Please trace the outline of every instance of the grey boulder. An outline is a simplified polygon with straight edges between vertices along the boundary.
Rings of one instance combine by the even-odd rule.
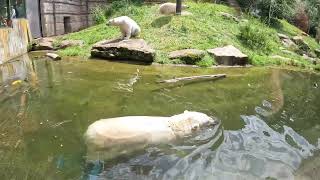
[[[214,57],[216,61],[219,65],[227,65],[231,66],[238,65],[246,65],[248,62],[248,56],[244,54],[238,49],[231,45],[228,45],[228,46],[211,49],[207,50],[210,55],[214,56]]]
[[[188,64],[194,64],[199,61],[205,56],[206,52],[202,50],[192,49],[185,49],[183,50],[179,50],[171,52],[170,51],[169,58],[170,59],[179,59],[185,63]]]
[[[91,56],[105,59],[110,60],[118,60],[135,61],[147,63],[151,63],[154,61],[155,55],[155,50],[150,47],[143,39],[136,39],[122,40],[116,39],[118,40],[107,40],[101,41],[92,46],[91,52]]]
[[[41,50],[53,50],[54,48],[53,44],[54,40],[55,39],[49,38],[40,38],[42,39],[37,39],[33,42],[32,46],[32,50],[34,51]]]
[[[84,45],[84,41],[80,40],[63,40],[60,44],[59,48],[62,49],[69,47],[72,47],[77,46],[82,47]]]

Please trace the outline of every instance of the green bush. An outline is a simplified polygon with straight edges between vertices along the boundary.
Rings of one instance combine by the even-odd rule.
[[[293,16],[295,14],[295,10],[297,1],[295,0],[238,0],[238,1],[240,5],[245,11],[249,11],[251,13],[264,19],[268,20],[269,24],[270,20],[279,18],[280,19],[284,18],[288,20],[290,20]]]
[[[213,57],[211,57],[208,55],[206,55],[202,60],[197,62],[196,65],[200,67],[210,67],[215,64],[214,59],[213,61]]]
[[[93,9],[91,12],[93,16],[93,18],[96,24],[101,24],[106,22],[105,11],[106,8],[107,10],[107,7],[102,7],[98,6],[94,8]]]
[[[135,10],[132,6],[133,5],[138,6],[139,4],[140,6],[143,1],[139,0],[135,0],[131,1],[127,0],[115,0],[117,1],[113,1],[111,4],[104,6],[99,6],[95,7],[92,11],[93,17],[96,23],[99,24],[106,22],[107,18],[109,18],[118,12],[121,12],[122,14],[123,15],[134,14],[134,12],[131,12]]]
[[[272,30],[267,27],[260,22],[256,20],[251,20],[250,23],[247,23],[243,25],[242,26],[241,24],[239,37],[243,44],[247,46],[249,48],[261,54],[269,54],[274,51],[280,46],[279,43],[279,39],[277,36],[277,32],[274,30]]]
[[[113,1],[109,6],[105,7],[105,9],[104,13],[105,17],[109,17],[113,15],[113,14],[121,9],[122,9],[128,6],[127,2],[123,0],[118,0],[120,1]]]

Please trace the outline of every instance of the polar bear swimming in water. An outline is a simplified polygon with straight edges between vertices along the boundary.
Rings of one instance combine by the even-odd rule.
[[[106,150],[122,146],[131,147],[138,144],[142,145],[151,144],[157,144],[169,142],[191,134],[191,133],[200,129],[200,127],[217,124],[217,120],[210,117],[203,113],[185,111],[184,113],[168,117],[139,116],[130,116],[107,119],[103,119],[95,122],[89,126],[85,134],[86,143],[89,148],[99,150]]]
[[[176,3],[165,3],[161,5],[160,4],[159,12],[160,10],[160,14],[168,15],[172,14],[176,14]],[[186,5],[182,5],[181,8],[181,10],[184,10],[188,8],[188,6]]]
[[[139,35],[141,31],[140,27],[139,26],[134,20],[127,16],[121,16],[109,20],[107,24],[107,25],[112,26],[119,26],[122,34],[122,39],[127,40],[131,38],[131,37],[135,37]]]

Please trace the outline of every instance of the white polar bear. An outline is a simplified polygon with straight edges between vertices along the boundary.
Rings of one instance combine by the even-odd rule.
[[[119,147],[132,147],[135,145],[141,145],[165,143],[188,135],[205,125],[212,125],[217,123],[217,121],[203,113],[185,111],[184,113],[168,117],[133,116],[113,118],[109,119],[103,119],[95,122],[89,126],[85,134],[85,138],[88,148],[97,150],[101,149],[110,150],[114,148],[119,149]]]
[[[160,13],[165,15],[176,14],[176,3],[165,3],[161,5],[160,6],[159,10],[160,12]],[[182,5],[181,9],[184,10],[189,7],[185,5]]]
[[[109,20],[107,25],[115,26],[119,26],[122,34],[122,39],[127,40],[131,38],[131,37],[135,37],[139,35],[141,31],[140,27],[139,26],[134,20],[127,16],[121,16]]]

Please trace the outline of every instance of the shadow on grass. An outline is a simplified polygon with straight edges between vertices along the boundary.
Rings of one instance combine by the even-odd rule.
[[[160,28],[169,23],[170,23],[171,19],[172,21],[172,16],[164,16],[160,17],[156,19],[151,23],[152,27],[159,28]]]

